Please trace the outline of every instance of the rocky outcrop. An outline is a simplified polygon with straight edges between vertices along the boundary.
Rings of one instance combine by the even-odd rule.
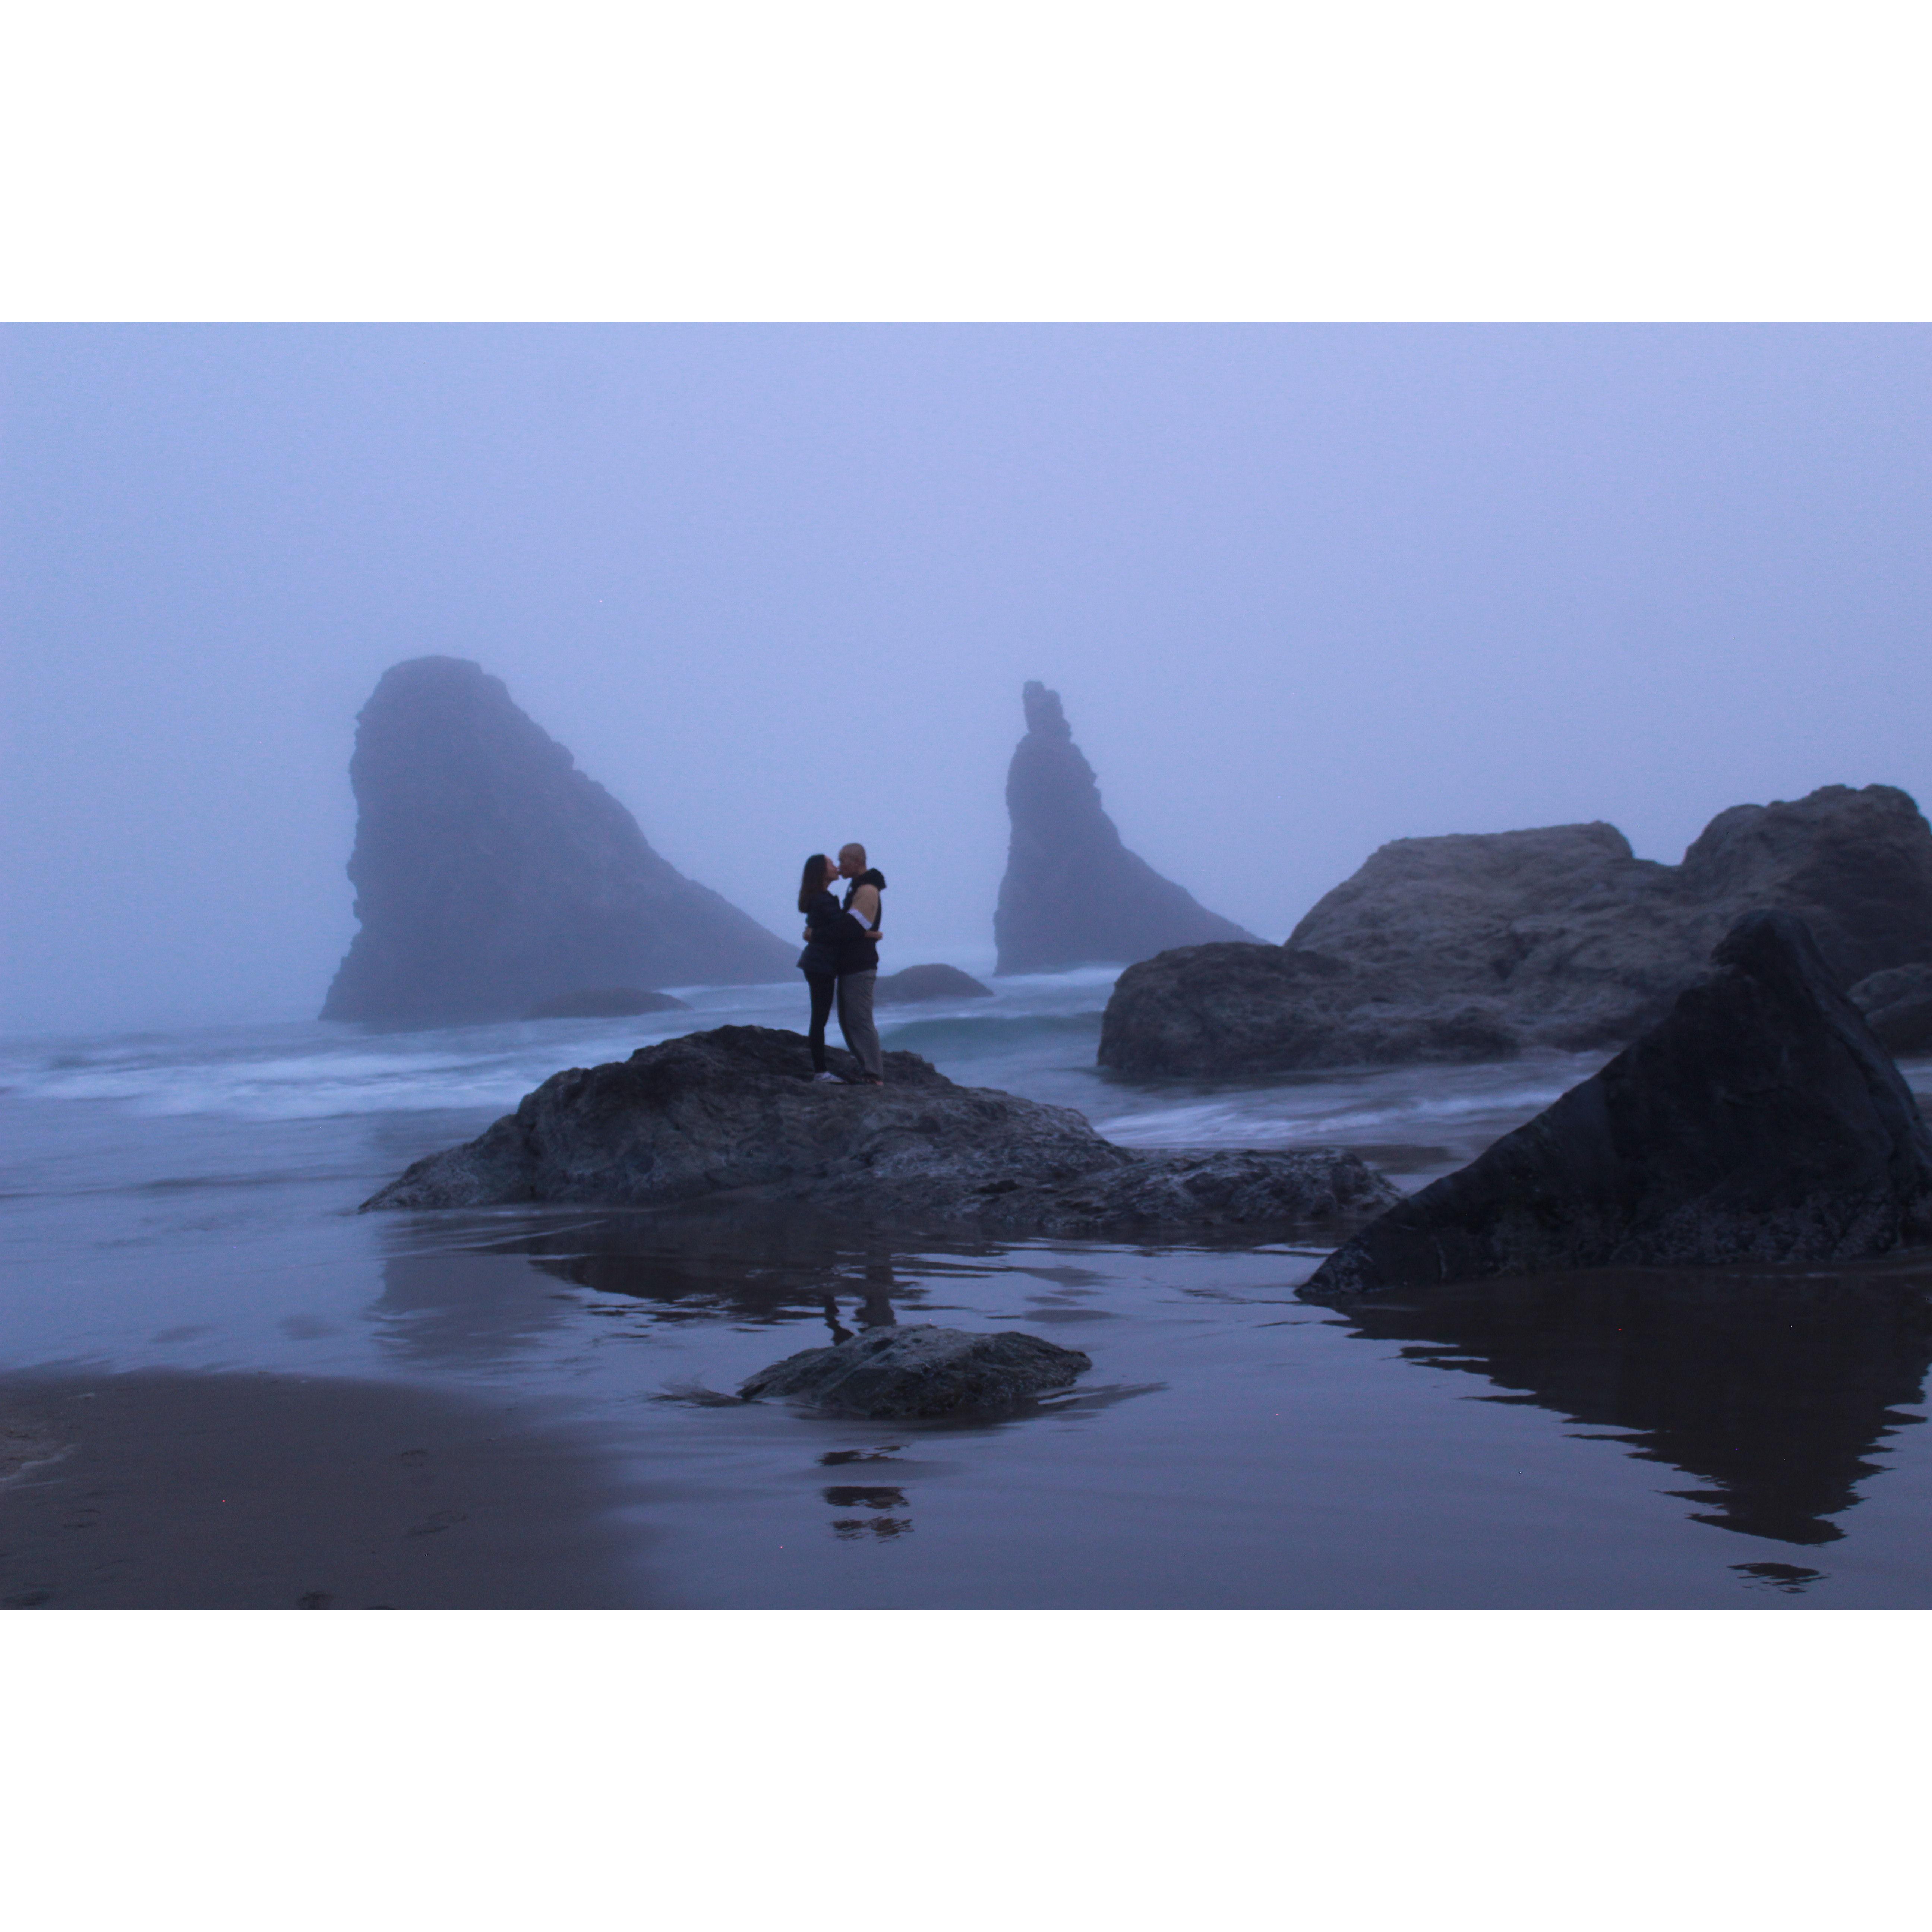
[[[1803,922],[1787,913],[1754,913],[1741,920],[1714,951],[1712,974],[1678,996],[1669,1015],[1598,1072],[1472,1162],[1385,1213],[1329,1256],[1300,1292],[1317,1301],[1452,1281],[1616,1265],[1672,1267],[1856,1259],[1932,1240],[1932,1136],[1895,1066],[1838,984]]]
[[[1079,1113],[992,1090],[957,1086],[914,1054],[887,1052],[884,1087],[813,1082],[808,1042],[796,1033],[728,1026],[640,1049],[626,1060],[555,1075],[472,1143],[422,1160],[364,1204],[367,1208],[442,1208],[549,1201],[655,1206],[704,1201],[815,1202],[848,1219],[924,1222],[969,1220],[983,1226],[1072,1234],[1141,1226],[1202,1229],[1366,1218],[1400,1197],[1386,1180],[1340,1150],[1166,1154],[1129,1151],[1103,1139]],[[854,1064],[835,1052],[835,1070]]]
[[[993,991],[962,970],[943,963],[912,966],[878,978],[874,991],[874,1005],[901,1004],[994,997]]]
[[[1224,944],[1175,950],[1130,968],[1115,984],[1103,1016],[1098,1064],[1127,1073],[1268,1074],[1336,1065],[1468,1061],[1507,1058],[1520,1050],[1518,1037],[1494,1002],[1397,1000],[1380,980],[1318,952],[1260,944]]]
[[[1009,1407],[1070,1384],[1093,1365],[1088,1356],[1018,1330],[976,1334],[926,1324],[878,1328],[838,1344],[794,1354],[747,1379],[739,1391],[746,1400],[773,1396],[790,1400],[826,1413],[877,1420],[932,1419]]]
[[[1861,1009],[1876,1038],[1892,1053],[1913,1054],[1932,1052],[1932,964],[1920,964],[1888,970],[1869,976],[1850,988],[1850,998]]]
[[[322,1018],[428,1024],[521,1017],[542,1004],[587,989],[651,985],[776,980],[788,974],[796,951],[712,892],[685,878],[650,848],[628,811],[574,766],[571,755],[514,704],[502,682],[464,659],[426,656],[386,672],[361,715],[350,772],[360,815],[350,869],[361,926],[330,988]]]
[[[560,995],[534,1006],[526,1017],[532,1019],[629,1017],[651,1012],[691,1010],[690,1004],[670,994],[641,988],[616,988],[592,990]]]
[[[1317,904],[1289,937],[1290,966],[1274,971],[1231,947],[1195,949],[1196,957],[1150,960],[1122,975],[1104,1025],[1101,1064],[1135,1073],[1268,1071],[1396,1060],[1492,1057],[1536,1046],[1580,1051],[1622,1044],[1662,1016],[1676,995],[1701,975],[1711,948],[1747,910],[1787,910],[1810,926],[1830,974],[1845,986],[1882,970],[1932,958],[1932,829],[1902,790],[1827,787],[1797,802],[1735,807],[1714,818],[1676,867],[1635,858],[1620,832],[1604,824],[1394,841]]]
[[[1008,863],[994,914],[998,974],[1048,971],[1086,964],[1132,962],[1169,948],[1218,940],[1253,940],[1256,936],[1202,907],[1184,887],[1163,878],[1126,848],[1102,806],[1094,771],[1072,741],[1058,694],[1030,681],[1022,692],[1028,730],[1015,752],[1006,785],[1011,830]]]

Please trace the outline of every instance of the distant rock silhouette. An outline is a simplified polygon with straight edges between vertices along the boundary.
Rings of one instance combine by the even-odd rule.
[[[689,1003],[667,994],[633,987],[590,990],[557,996],[532,1008],[526,1017],[532,1019],[627,1017],[658,1012],[692,1010]]]
[[[1622,1044],[1661,1016],[1676,994],[1702,975],[1711,948],[1745,911],[1787,910],[1806,921],[1832,976],[1843,986],[1932,958],[1932,830],[1909,795],[1891,786],[1826,787],[1796,802],[1733,807],[1714,818],[1676,867],[1636,858],[1621,832],[1606,823],[1400,840],[1386,845],[1317,904],[1289,936],[1287,964],[1232,945],[1179,952],[1132,967],[1115,987],[1103,1033],[1101,1063],[1125,1072],[1208,1073],[1509,1054],[1527,1046],[1582,1051]],[[1902,1009],[1887,1037],[1903,1046],[1908,1016]]]
[[[941,963],[912,966],[878,978],[874,991],[875,1004],[908,1004],[994,997],[992,991],[961,970]]]
[[[466,660],[434,656],[403,662],[386,671],[361,715],[350,772],[360,813],[350,870],[361,927],[339,969],[320,1016],[326,1019],[430,1024],[521,1017],[544,1003],[587,990],[657,984],[777,981],[789,972],[796,951],[710,890],[685,878],[651,848],[631,814],[512,701],[503,682]]]
[[[1009,859],[994,917],[998,974],[1052,970],[1081,964],[1135,962],[1169,948],[1219,940],[1254,940],[1256,936],[1201,906],[1184,887],[1163,878],[1126,847],[1102,806],[1094,771],[1072,740],[1059,695],[1030,681],[1022,691],[1028,731],[1015,752],[1006,786],[1011,827]]]
[[[1787,913],[1756,912],[1742,918],[1715,950],[1711,975],[1681,994],[1667,1016],[1599,1071],[1470,1163],[1384,1213],[1328,1258],[1300,1293],[1324,1301],[1440,1282],[1609,1266],[1671,1268],[1859,1259],[1932,1242],[1932,1135],[1896,1066],[1834,980],[1803,922]]]

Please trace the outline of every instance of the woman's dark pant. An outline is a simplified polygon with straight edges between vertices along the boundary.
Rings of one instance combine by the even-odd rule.
[[[833,975],[806,974],[811,999],[811,1013],[808,1036],[814,1072],[827,1071],[825,1036],[826,1024],[832,1009],[838,982]]]

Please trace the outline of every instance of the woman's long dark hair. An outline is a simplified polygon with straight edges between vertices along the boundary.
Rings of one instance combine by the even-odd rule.
[[[813,854],[805,862],[797,908],[802,913],[806,912],[810,901],[826,888],[827,856],[821,853]]]

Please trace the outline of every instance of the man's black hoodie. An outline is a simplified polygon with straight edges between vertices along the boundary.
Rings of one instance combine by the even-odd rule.
[[[876,942],[872,935],[878,928],[866,928],[854,913],[840,927],[840,974],[847,974],[876,970],[879,964]],[[876,868],[868,869],[850,883],[841,904],[849,914],[854,898],[860,886],[871,884],[882,894],[886,884],[884,874]]]

